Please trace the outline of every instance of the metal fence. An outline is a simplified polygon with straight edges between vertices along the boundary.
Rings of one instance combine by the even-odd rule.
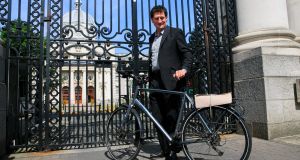
[[[220,93],[232,90],[231,53],[231,42],[237,32],[234,0],[115,0],[15,0],[0,0],[0,24],[2,44],[6,48],[5,71],[5,80],[7,87],[7,113],[8,117],[7,140],[12,149],[20,151],[32,151],[36,150],[93,147],[104,145],[104,133],[106,120],[112,111],[121,104],[129,101],[135,82],[129,79],[122,78],[115,70],[122,65],[136,73],[141,72],[147,72],[149,43],[148,38],[155,30],[149,17],[150,9],[155,5],[162,4],[169,10],[168,25],[183,29],[186,39],[193,51],[194,59],[193,70],[201,68],[201,72],[197,72],[189,84],[189,91],[195,93]],[[143,120],[147,125],[147,138],[156,137],[154,128],[144,116]]]

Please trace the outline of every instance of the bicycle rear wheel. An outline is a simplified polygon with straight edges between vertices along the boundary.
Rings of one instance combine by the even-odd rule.
[[[235,160],[239,159],[243,160],[248,159],[251,151],[252,144],[252,140],[250,135],[245,125],[243,120],[235,113],[231,110],[222,107],[214,106],[215,107],[201,109],[193,112],[188,117],[184,122],[182,134],[183,148],[185,155],[190,159],[210,159],[231,160]],[[201,122],[199,114],[202,116],[205,121],[212,132],[210,134]]]
[[[127,112],[128,108],[126,107],[119,107],[118,109],[113,112],[108,121],[106,128],[106,145],[113,159],[118,160],[130,160],[135,159],[139,152],[141,147],[141,143],[140,139],[141,135],[141,122],[137,112],[133,109],[131,109],[131,111],[127,117],[125,116]]]

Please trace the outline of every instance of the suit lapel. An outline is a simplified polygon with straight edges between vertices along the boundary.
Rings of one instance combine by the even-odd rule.
[[[155,33],[154,33],[150,36],[149,41],[149,58],[151,64],[152,50],[152,45],[155,37]],[[170,28],[171,27],[167,26],[162,36],[162,37],[160,45],[160,49],[161,48],[166,39],[169,34],[170,30]]]
[[[155,34],[152,34],[149,39],[149,58],[151,61],[152,51],[152,45],[154,40]]]
[[[170,28],[168,25],[163,33],[160,45],[160,49],[161,48],[166,39],[169,34],[170,30]]]
[[[153,43],[155,35],[155,33],[154,33],[150,36],[149,41],[150,46],[152,43]]]

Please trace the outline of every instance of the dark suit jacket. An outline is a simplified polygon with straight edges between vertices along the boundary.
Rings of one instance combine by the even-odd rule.
[[[192,62],[192,54],[190,49],[187,45],[183,31],[179,29],[167,26],[163,33],[160,45],[158,59],[158,63],[160,68],[160,72],[163,83],[166,89],[171,90],[175,90],[178,82],[173,76],[174,72],[183,68],[186,69],[189,73]],[[150,82],[151,80],[152,68],[151,64],[152,51],[151,53],[152,44],[154,40],[155,36],[155,32],[150,36],[149,40],[150,46],[149,52],[150,64],[150,69],[149,73],[150,77]]]

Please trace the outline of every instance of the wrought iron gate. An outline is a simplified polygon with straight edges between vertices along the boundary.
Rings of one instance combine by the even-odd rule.
[[[60,149],[69,147],[92,147],[104,145],[104,135],[105,123],[110,113],[120,104],[129,100],[134,82],[119,76],[116,71],[120,66],[131,70],[135,73],[141,72],[147,72],[148,50],[148,37],[156,30],[151,24],[149,16],[150,9],[155,5],[164,5],[169,11],[168,22],[170,26],[181,28],[184,32],[187,40],[193,50],[194,58],[193,70],[202,68],[202,72],[197,73],[192,81],[191,89],[195,93],[219,93],[231,90],[231,42],[236,34],[235,0],[81,0],[12,0],[0,0],[0,6],[1,38],[6,49],[6,73],[8,118],[8,142],[11,148],[21,149],[21,151],[28,151],[48,149]],[[154,127],[150,124],[147,128],[147,137],[154,137]],[[146,124],[148,119],[143,118]]]

